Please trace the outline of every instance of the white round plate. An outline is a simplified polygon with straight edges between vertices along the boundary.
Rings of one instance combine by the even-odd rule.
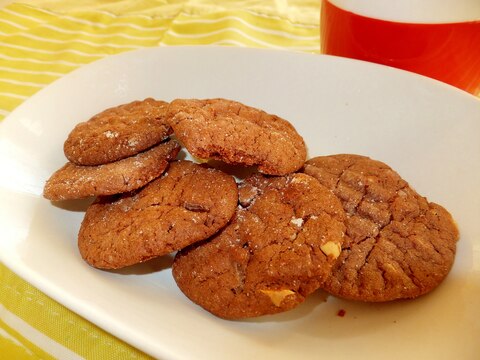
[[[25,279],[64,305],[113,334],[155,357],[166,359],[356,359],[478,359],[480,327],[480,139],[480,101],[472,96],[433,80],[387,67],[335,57],[253,49],[207,47],[174,47],[146,49],[109,57],[86,66],[62,78],[29,99],[0,124],[0,229],[0,260]],[[449,209],[458,223],[461,234],[454,268],[443,284],[432,293],[416,300],[379,304],[368,304],[339,300],[318,292],[296,309],[287,313],[243,321],[226,321],[215,317],[189,301],[176,287],[170,272],[171,258],[166,257],[121,271],[110,272],[93,269],[83,262],[77,250],[76,237],[88,200],[54,205],[41,197],[44,181],[66,161],[63,155],[63,142],[75,124],[108,107],[151,96],[159,99],[224,97],[237,100],[289,119],[308,143],[309,156],[343,153],[363,154],[385,162],[395,169],[420,193]],[[346,310],[344,317],[336,316],[340,309]]]

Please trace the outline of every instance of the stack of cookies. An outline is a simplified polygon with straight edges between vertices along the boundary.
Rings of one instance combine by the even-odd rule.
[[[355,300],[376,302],[418,297],[434,289],[448,275],[454,260],[458,231],[450,214],[441,206],[430,202],[415,192],[397,173],[384,163],[359,155],[330,155],[308,159],[304,140],[289,122],[279,117],[234,101],[222,99],[196,100],[177,99],[169,103],[152,99],[145,99],[106,110],[74,128],[65,143],[64,150],[68,163],[52,175],[45,185],[44,196],[53,201],[97,197],[87,210],[78,235],[79,253],[88,264],[100,269],[119,269],[176,251],[172,272],[178,286],[187,297],[211,313],[226,319],[238,319],[278,313],[294,308],[317,289],[323,289],[335,296]],[[181,147],[185,148],[199,163],[176,159]],[[252,170],[243,178],[233,177],[239,167]],[[230,164],[220,170],[211,164]]]

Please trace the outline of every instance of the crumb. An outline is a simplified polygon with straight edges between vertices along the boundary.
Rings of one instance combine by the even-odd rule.
[[[346,313],[347,312],[343,309],[341,309],[337,312],[337,316],[342,317],[344,317]]]

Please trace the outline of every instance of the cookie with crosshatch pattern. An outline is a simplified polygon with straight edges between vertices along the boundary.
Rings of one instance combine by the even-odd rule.
[[[440,205],[430,202],[419,194],[388,165],[364,156],[347,154],[316,157],[307,161],[304,168],[304,172],[316,178],[319,182],[327,187],[340,199],[347,214],[346,224],[347,234],[341,254],[329,277],[323,286],[325,290],[336,296],[356,300],[376,302],[418,297],[431,291],[443,281],[453,265],[459,233],[451,215]]]

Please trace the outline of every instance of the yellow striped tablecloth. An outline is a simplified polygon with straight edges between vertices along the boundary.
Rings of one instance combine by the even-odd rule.
[[[281,0],[255,1],[251,0],[220,2],[201,0],[163,0],[115,1],[85,0],[79,3],[36,0],[5,5],[0,8],[0,121],[26,99],[42,88],[74,69],[106,56],[140,48],[171,45],[218,45],[271,48],[319,53],[319,0]],[[0,359],[148,359],[149,357],[95,326],[48,297],[0,264]]]

